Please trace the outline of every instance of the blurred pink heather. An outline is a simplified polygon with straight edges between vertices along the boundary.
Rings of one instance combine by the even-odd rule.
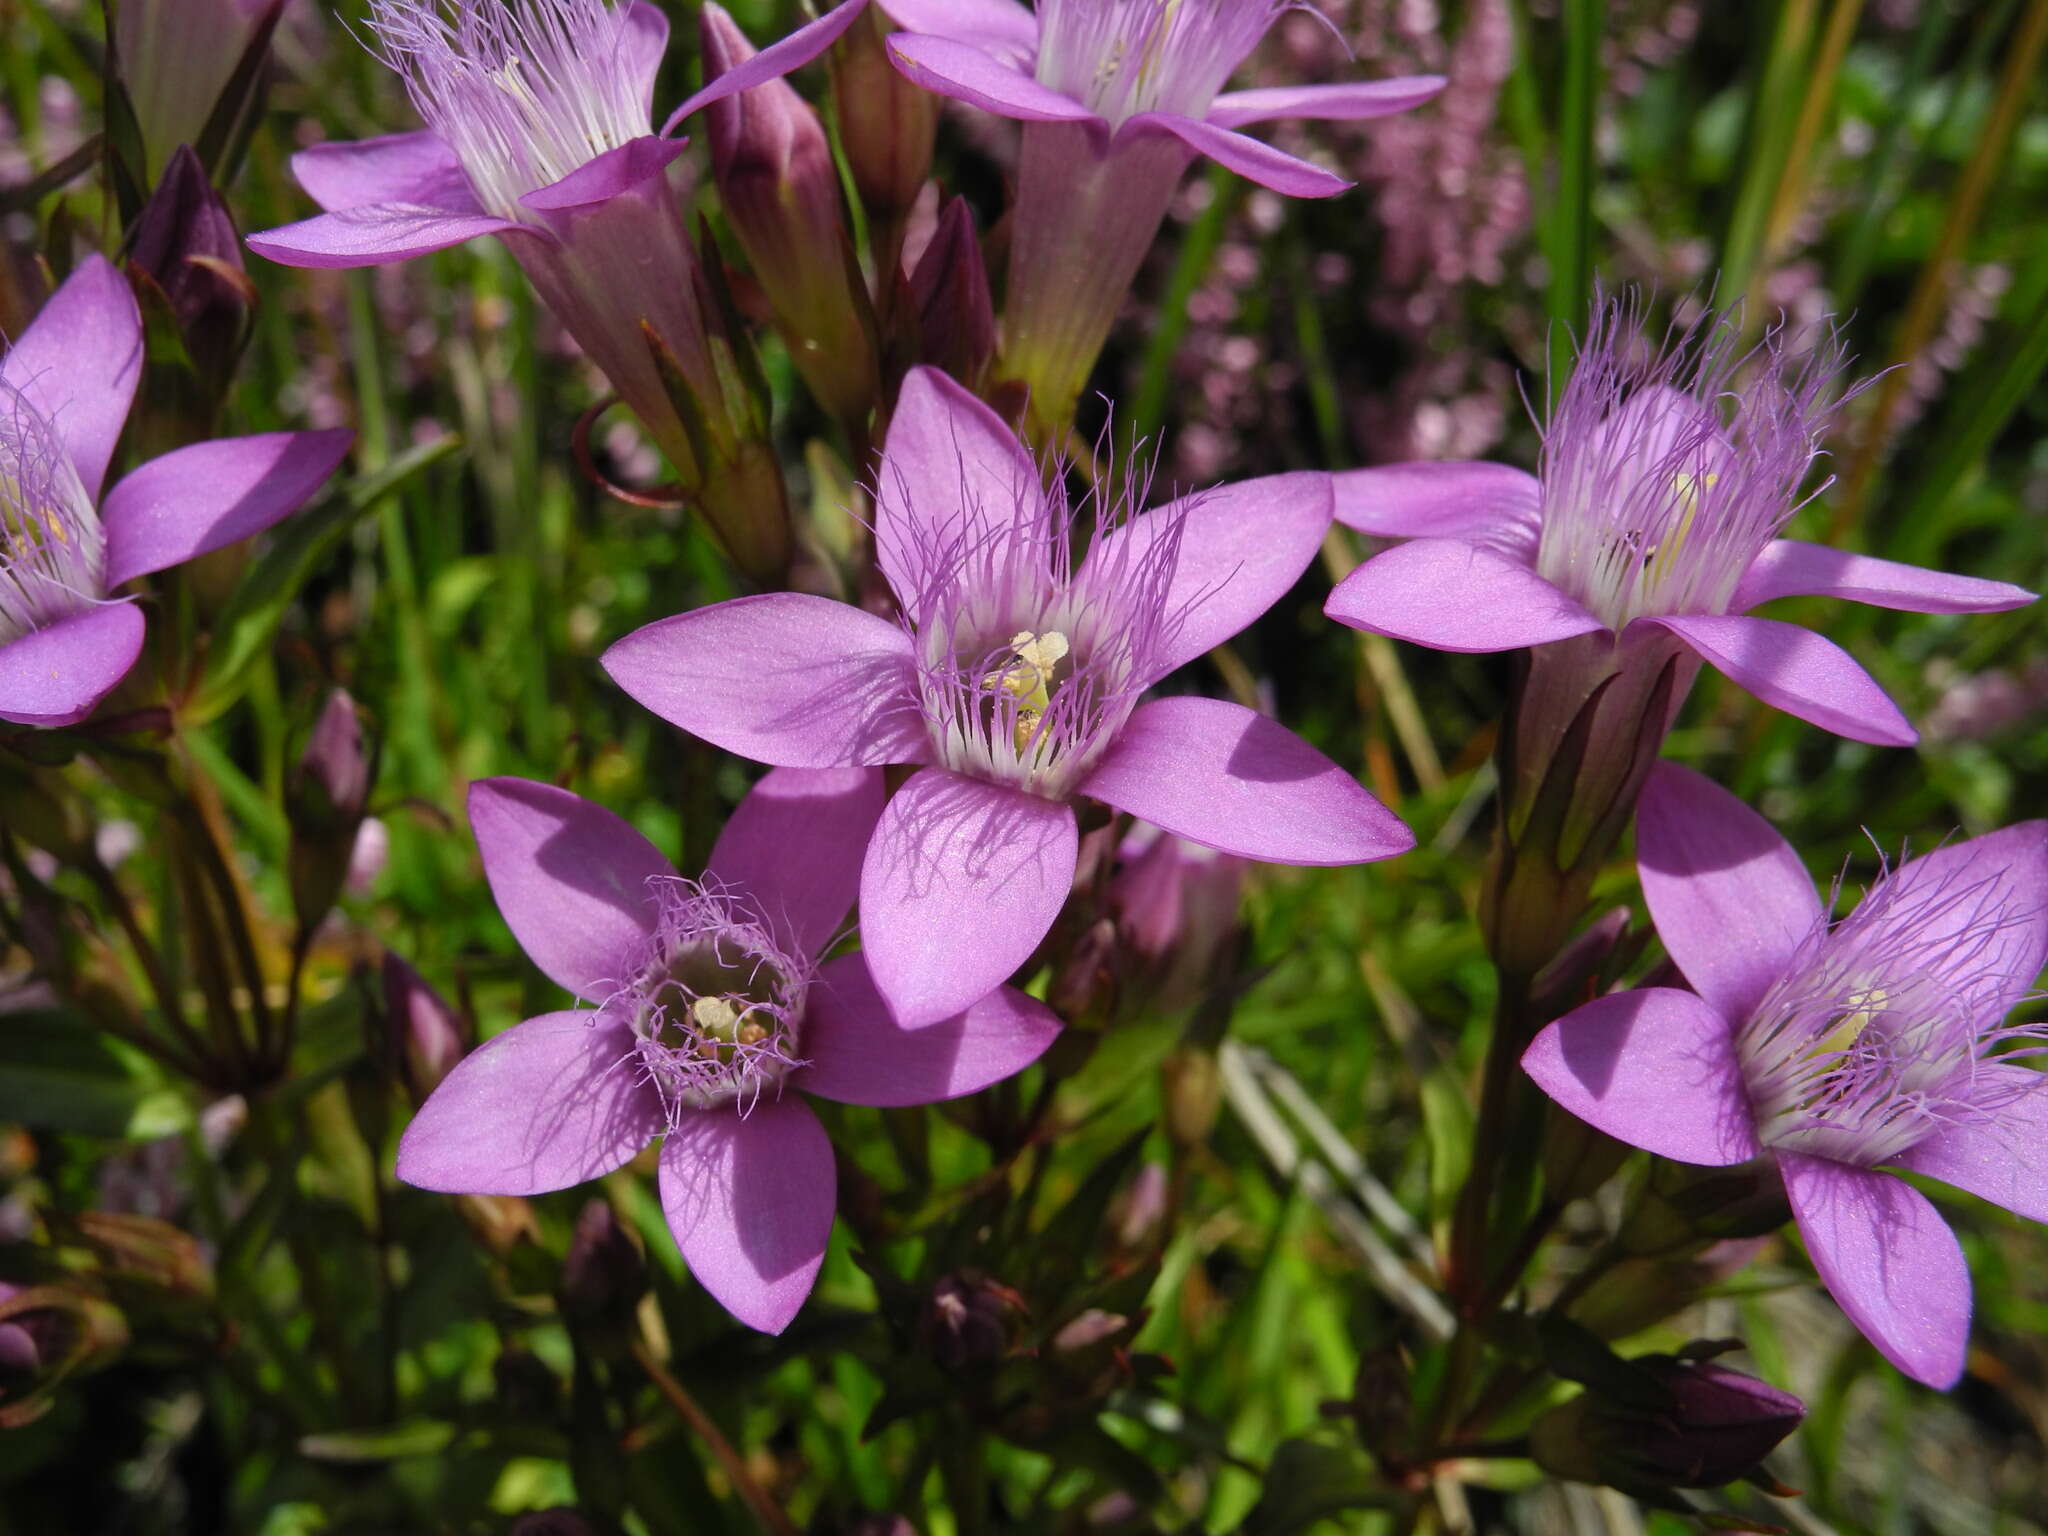
[[[1362,564],[1333,594],[1325,611],[1347,625],[1450,651],[1487,652],[1538,646],[1572,658],[1571,675],[1541,681],[1562,697],[1541,728],[1558,730],[1605,675],[1653,676],[1675,658],[1687,683],[1701,659],[1774,706],[1854,740],[1901,746],[1916,740],[1914,729],[1862,667],[1820,634],[1748,612],[1781,596],[1826,595],[1917,612],[1996,611],[2028,604],[2034,595],[2010,584],[1949,575],[1776,537],[1794,514],[1840,398],[1841,350],[1829,334],[1803,349],[1780,328],[1745,350],[1734,319],[1714,314],[1655,343],[1637,304],[1614,300],[1597,308],[1575,366],[1546,424],[1538,477],[1495,463],[1411,463],[1337,474],[1336,517],[1364,533],[1408,541]]]
[[[1035,14],[1010,0],[887,0],[886,9],[908,31],[891,39],[892,56],[906,75],[929,89],[1023,123],[1000,372],[1030,393],[1033,419],[1051,431],[1063,427],[1187,166],[1200,154],[1289,196],[1329,197],[1350,187],[1344,178],[1236,130],[1280,118],[1367,119],[1402,112],[1431,99],[1444,85],[1436,76],[1227,92],[1223,88],[1288,5],[1279,0],[1041,0]]]
[[[989,409],[942,373],[921,367],[908,375],[888,434],[876,492],[875,550],[901,612],[901,625],[826,598],[782,593],[724,602],[650,625],[614,645],[602,661],[619,686],[663,718],[737,755],[789,766],[920,764],[892,799],[866,849],[861,885],[863,941],[880,990],[905,1024],[919,1025],[967,1006],[1018,970],[1046,936],[1070,891],[1078,854],[1073,798],[1087,795],[1205,845],[1254,859],[1301,864],[1362,863],[1407,851],[1413,835],[1344,770],[1286,729],[1238,704],[1188,697],[1139,701],[1152,685],[1253,622],[1294,584],[1318,550],[1329,519],[1328,477],[1297,473],[1241,483],[1140,513],[1133,501],[1074,507]],[[1076,561],[1076,533],[1093,523],[1087,556]]]
[[[353,439],[348,432],[276,433],[193,444],[142,465],[100,495],[140,378],[144,346],[141,316],[129,285],[105,259],[94,254],[81,264],[0,359],[0,720],[51,728],[81,721],[136,663],[145,633],[141,608],[116,596],[122,584],[258,533],[300,506],[337,467]]]
[[[1040,1003],[1005,987],[922,1029],[904,1029],[886,1010],[858,952],[825,961],[855,900],[861,851],[884,805],[879,769],[770,772],[734,811],[700,880],[687,879],[624,821],[562,789],[512,778],[473,784],[469,812],[488,880],[508,925],[541,970],[592,1008],[543,1014],[500,1033],[452,1068],[402,1137],[396,1171],[414,1185],[450,1192],[520,1196],[561,1189],[618,1169],[661,1136],[660,1187],[669,1227],[698,1281],[744,1324],[780,1333],[809,1295],[825,1251],[837,1200],[833,1151],[815,1115],[789,1088],[848,1104],[917,1105],[967,1094],[1030,1066],[1058,1034],[1059,1020]]]
[[[1930,1386],[1952,1386],[1963,1368],[1970,1313],[1969,1278],[1956,1240],[1925,1196],[1879,1168],[1898,1167],[1951,1184],[2034,1220],[2048,1220],[2048,1104],[2043,1077],[2019,1059],[2040,1053],[2048,1025],[2006,1023],[2048,964],[2048,822],[2031,821],[1905,862],[1879,880],[1847,917],[1831,923],[1797,854],[1756,813],[1699,774],[1663,763],[1649,777],[1638,816],[1640,878],[1661,940],[1696,992],[1656,988],[1604,996],[1545,1029],[1524,1057],[1525,1068],[1559,1104],[1615,1138],[1683,1162],[1727,1166],[1768,1155],[1781,1173],[1797,1225],[1821,1278],[1854,1323],[1897,1368]]]

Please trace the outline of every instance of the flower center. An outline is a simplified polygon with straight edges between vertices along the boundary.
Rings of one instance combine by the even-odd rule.
[[[1200,118],[1286,5],[1275,0],[1039,0],[1040,42],[1036,76],[1040,83],[1078,100],[1116,127],[1136,114],[1158,111]]]
[[[629,12],[600,0],[374,0],[370,25],[384,62],[403,76],[420,115],[458,157],[483,207],[501,218],[533,222],[520,200],[527,194],[561,180],[595,157],[650,132],[644,68],[628,57]]]
[[[103,595],[104,537],[96,511],[50,427],[18,393],[0,384],[0,646],[98,602]]]
[[[1013,659],[983,680],[993,698],[1005,693],[1015,700],[1010,734],[1016,751],[1023,755],[1037,735],[1058,684],[1057,670],[1071,653],[1067,637],[1055,629],[1039,636],[1026,629],[1013,636],[1009,643]]]
[[[674,877],[662,877],[657,888],[658,926],[643,966],[608,1006],[626,1011],[637,1037],[640,1066],[672,1112],[737,1104],[744,1112],[765,1092],[773,1096],[799,1065],[804,995],[813,974],[809,961],[788,951],[754,910],[733,895]]]

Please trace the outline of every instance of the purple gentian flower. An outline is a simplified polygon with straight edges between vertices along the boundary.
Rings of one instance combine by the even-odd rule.
[[[1073,797],[1088,796],[1208,846],[1256,860],[1342,865],[1389,857],[1413,846],[1412,834],[1342,769],[1281,726],[1237,704],[1187,697],[1139,701],[1155,682],[1247,626],[1293,585],[1318,550],[1329,517],[1328,476],[1293,473],[1229,486],[1145,513],[1103,515],[1084,561],[1074,551],[1077,517],[996,415],[945,375],[923,367],[906,377],[880,466],[875,535],[879,564],[901,607],[901,625],[839,602],[797,593],[741,598],[654,623],[612,646],[602,663],[625,690],[665,719],[738,755],[783,765],[921,764],[893,797],[866,851],[861,888],[863,943],[878,985],[901,1020],[913,1026],[960,1011],[1016,971],[1044,939],[1071,888],[1078,849]]]
[[[123,584],[258,533],[300,506],[337,467],[353,439],[348,431],[283,432],[197,443],[142,464],[101,497],[101,490],[139,381],[144,352],[140,312],[126,281],[105,259],[94,254],[67,279],[0,360],[0,720],[48,728],[78,723],[128,673],[140,652],[145,627],[140,607],[115,595]]]
[[[1039,0],[1036,13],[1011,0],[882,0],[887,13],[908,31],[890,38],[891,55],[905,75],[934,91],[1024,123],[1005,313],[1004,369],[1031,387],[1038,421],[1063,425],[1188,165],[1199,153],[1288,196],[1328,197],[1352,183],[1237,130],[1275,118],[1367,119],[1411,109],[1439,93],[1446,82],[1437,76],[1224,92],[1225,85],[1291,0]]]
[[[326,213],[249,238],[251,248],[277,262],[308,267],[354,267],[410,258],[490,234],[502,236],[541,297],[606,375],[693,488],[717,466],[699,463],[708,433],[714,458],[730,455],[750,431],[712,344],[719,322],[708,310],[684,208],[669,173],[686,142],[667,135],[698,108],[785,74],[822,52],[857,16],[862,0],[842,5],[719,77],[672,115],[659,136],[651,129],[653,88],[670,32],[666,16],[643,0],[373,0],[369,25],[385,62],[402,76],[427,129],[357,142],[320,144],[293,156],[293,172]],[[705,508],[736,560],[755,576],[773,577],[786,559],[787,519],[750,518]],[[647,340],[650,329],[674,361],[703,420],[686,427]]]
[[[1794,514],[1833,410],[1842,357],[1831,344],[1797,357],[1780,331],[1745,353],[1734,320],[1712,318],[1661,351],[1650,346],[1635,308],[1616,301],[1602,307],[1544,433],[1540,477],[1493,463],[1409,463],[1336,475],[1336,518],[1365,533],[1408,541],[1360,565],[1334,592],[1325,611],[1345,624],[1451,652],[1497,652],[1587,636],[1600,653],[1592,673],[1654,672],[1679,655],[1691,674],[1702,659],[1773,706],[1856,741],[1907,746],[1918,734],[1861,665],[1819,633],[1749,612],[1777,598],[1818,594],[1917,612],[1990,612],[2028,604],[2034,595],[2012,584],[1951,575],[1777,537]]]
[[[423,1105],[401,1141],[396,1172],[409,1183],[446,1192],[527,1195],[565,1188],[618,1169],[661,1135],[660,1190],[671,1231],[698,1281],[744,1324],[780,1333],[809,1294],[824,1254],[835,1210],[835,1160],[821,1125],[795,1089],[843,1103],[900,1107],[971,1093],[1031,1065],[1057,1035],[1059,1022],[1044,1006],[1014,990],[998,989],[944,1022],[907,1030],[888,1015],[857,952],[824,961],[855,897],[861,850],[884,804],[879,770],[771,771],[740,804],[717,842],[702,880],[687,880],[623,820],[563,789],[511,778],[473,784],[469,812],[488,880],[505,919],[535,964],[592,1008],[542,1014],[498,1034],[458,1064]]]
[[[1725,791],[1690,770],[1660,763],[1649,778],[1638,812],[1639,865],[1645,895],[1663,944],[1696,992],[1657,987],[1601,997],[1543,1030],[1523,1064],[1557,1103],[1615,1138],[1683,1162],[1731,1166],[1765,1154],[1775,1161],[1814,1267],[1845,1312],[1886,1358],[1918,1381],[1946,1388],[1962,1373],[1970,1312],[1969,1280],[1958,1243],[1926,1198],[1882,1168],[1902,1168],[1954,1185],[2037,1221],[2048,1217],[2048,1080],[2015,1058],[2039,1051],[2044,1025],[2005,1022],[2048,963],[2048,821],[2030,821],[1905,862],[1874,885],[1846,918],[1831,923],[1798,856],[1766,822]]]

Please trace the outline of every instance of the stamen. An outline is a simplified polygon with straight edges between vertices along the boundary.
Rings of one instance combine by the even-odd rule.
[[[1140,113],[1159,111],[1201,118],[1231,76],[1289,4],[1276,0],[1039,0],[1040,43],[1036,76],[1041,83],[1078,99],[1115,126]]]
[[[104,595],[104,540],[98,516],[50,424],[16,391],[0,383],[0,644],[5,644],[101,601]]]

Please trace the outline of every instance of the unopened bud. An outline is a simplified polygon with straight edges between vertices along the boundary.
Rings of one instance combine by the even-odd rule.
[[[164,1221],[140,1215],[87,1210],[73,1218],[77,1234],[93,1252],[100,1272],[118,1296],[145,1289],[161,1296],[195,1300],[209,1300],[214,1294],[213,1274],[202,1247],[192,1235]]]
[[[376,769],[354,701],[342,689],[330,693],[287,787],[287,812],[292,834],[288,866],[295,911],[308,929],[329,911],[346,881]]]
[[[899,221],[911,210],[931,170],[940,98],[908,80],[889,60],[885,38],[896,29],[880,5],[871,5],[828,56],[841,139],[856,188],[870,215],[885,222]]]
[[[177,148],[135,226],[130,251],[130,263],[151,279],[169,310],[209,400],[217,400],[226,389],[247,337],[257,292],[244,271],[241,242],[225,204],[190,147]]]
[[[845,222],[837,169],[819,115],[782,79],[774,79],[706,106],[706,133],[722,205],[766,296],[795,365],[820,403],[842,423],[863,423],[876,395],[878,371],[872,312]],[[705,80],[710,83],[754,56],[756,51],[722,6],[707,0],[700,20]]]
[[[1219,1113],[1222,1087],[1220,1066],[1213,1050],[1198,1046],[1184,1046],[1170,1053],[1161,1064],[1166,1129],[1173,1142],[1184,1149],[1205,1143],[1213,1130]]]
[[[1013,1328],[1027,1313],[1019,1293],[971,1269],[940,1278],[927,1300],[920,1327],[927,1352],[945,1371],[992,1364],[1010,1352]]]
[[[629,1319],[646,1287],[646,1269],[641,1251],[627,1230],[620,1225],[609,1202],[599,1197],[588,1200],[579,1214],[561,1275],[560,1290],[564,1311],[583,1320],[618,1322]]]
[[[1561,1204],[1589,1196],[1601,1188],[1635,1150],[1552,1104],[1546,1108],[1541,1157],[1545,1188],[1550,1198]]]
[[[1605,1270],[1572,1304],[1569,1317],[1604,1339],[1626,1338],[1695,1304],[1706,1293],[1751,1263],[1769,1239],[1755,1237],[1723,1240],[1681,1252],[1626,1259]]]
[[[972,388],[978,385],[996,349],[996,327],[985,261],[966,199],[956,196],[942,208],[936,228],[909,279],[909,291],[918,321],[918,360],[941,369]]]
[[[1152,1247],[1165,1219],[1169,1191],[1167,1173],[1161,1165],[1147,1161],[1112,1202],[1109,1211],[1110,1226],[1117,1246],[1128,1252],[1137,1252]]]
[[[1169,1012],[1191,1007],[1208,992],[1237,932],[1246,861],[1197,845],[1145,824],[1134,829],[1119,851],[1120,869],[1109,885],[1108,902],[1129,945],[1146,966],[1154,1007]]]
[[[1746,1374],[1706,1361],[1653,1355],[1629,1362],[1635,1382],[1625,1398],[1589,1391],[1542,1416],[1530,1431],[1530,1450],[1537,1464],[1557,1476],[1629,1490],[1715,1488],[1755,1474],[1764,1458],[1801,1423],[1806,1409],[1797,1398]]]
[[[1104,1028],[1114,1014],[1118,987],[1117,965],[1118,937],[1114,922],[1102,918],[1080,933],[1054,974],[1047,992],[1047,1002],[1069,1027],[1087,1030]]]
[[[129,1333],[121,1312],[99,1298],[65,1285],[14,1286],[0,1281],[0,1429],[11,1429],[30,1422],[49,1409],[53,1390],[67,1375],[107,1363],[127,1345]]]
[[[440,996],[417,971],[393,953],[387,952],[382,965],[382,986],[390,1036],[387,1045],[408,1094],[416,1104],[424,1101],[471,1048],[475,1035],[467,1020]]]
[[[1758,1160],[1722,1169],[1660,1161],[1652,1165],[1651,1179],[1617,1235],[1617,1242],[1630,1253],[1650,1254],[1697,1247],[1714,1240],[1760,1236],[1777,1230],[1791,1218],[1781,1175],[1769,1160]]]

